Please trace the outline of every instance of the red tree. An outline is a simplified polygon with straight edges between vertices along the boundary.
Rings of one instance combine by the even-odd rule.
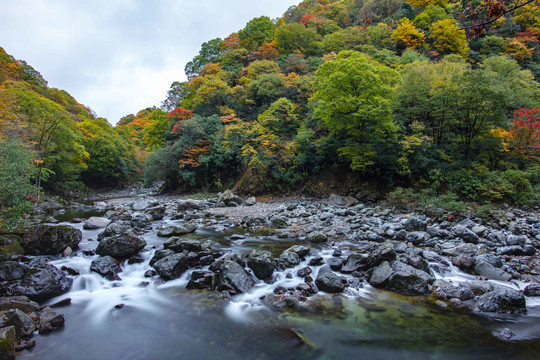
[[[172,111],[168,114],[168,119],[173,121],[175,122],[171,131],[171,133],[179,133],[181,128],[181,125],[182,121],[191,118],[193,115],[193,111],[184,109],[182,107],[178,107]]]
[[[511,143],[514,151],[518,154],[522,161],[521,166],[524,166],[525,162],[531,160],[538,158],[540,154],[540,108],[536,108],[532,109],[519,109],[515,111],[514,116],[510,130],[512,137],[512,141]]]

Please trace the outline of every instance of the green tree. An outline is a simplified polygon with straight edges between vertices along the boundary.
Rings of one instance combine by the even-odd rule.
[[[464,57],[466,57],[469,50],[466,37],[465,30],[460,30],[456,21],[452,19],[443,19],[445,20],[440,20],[434,23],[430,29],[430,34],[429,38],[433,41],[433,46],[439,53],[444,55],[449,54],[458,54]]]
[[[195,56],[192,61],[188,62],[185,67],[185,73],[189,80],[190,79],[199,75],[203,69],[205,65],[215,62],[220,56],[223,52],[222,45],[222,41],[220,38],[216,38],[202,44],[198,55]]]
[[[307,55],[312,55],[318,52],[319,45],[317,42],[317,33],[315,29],[311,28],[307,28],[298,23],[293,23],[280,26],[277,28],[275,36],[279,46],[283,49],[286,54],[296,51],[299,51]]]
[[[269,18],[265,16],[260,16],[262,17],[255,18],[248,22],[244,29],[240,30],[238,33],[240,41],[241,46],[249,50],[254,50],[265,43],[269,42],[273,39],[274,29],[274,24]]]
[[[397,130],[392,111],[392,99],[395,85],[399,79],[399,74],[393,70],[370,59],[365,55],[354,51],[343,51],[338,54],[335,60],[328,61],[321,65],[315,75],[315,93],[311,100],[314,110],[314,116],[320,119],[334,137],[342,138],[344,144],[339,150],[341,156],[350,162],[351,169],[365,171],[375,164],[380,146],[393,141]]]
[[[166,98],[162,103],[161,110],[169,112],[182,105],[182,101],[189,95],[189,90],[187,82],[182,82],[175,81],[171,85]]]

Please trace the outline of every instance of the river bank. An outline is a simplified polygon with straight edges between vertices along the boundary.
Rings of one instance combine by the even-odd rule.
[[[314,359],[331,352],[313,339],[344,352],[365,347],[354,341],[346,346],[321,340],[319,332],[323,327],[317,319],[339,323],[337,333],[351,326],[374,331],[373,316],[384,330],[377,330],[377,335],[385,339],[397,336],[386,323],[397,322],[403,334],[389,344],[402,352],[409,347],[407,357],[417,353],[419,346],[428,356],[436,350],[424,345],[434,321],[448,327],[447,331],[458,332],[464,324],[478,332],[483,345],[494,343],[527,355],[540,353],[540,328],[534,324],[539,315],[540,295],[539,221],[536,213],[510,209],[496,218],[483,219],[469,214],[408,212],[375,204],[361,204],[350,198],[335,196],[323,200],[292,198],[260,202],[255,199],[243,199],[231,193],[207,200],[185,200],[177,197],[135,193],[56,211],[53,217],[68,219],[70,228],[81,231],[77,245],[61,243],[48,255],[52,244],[39,235],[34,242],[23,234],[19,242],[28,254],[24,257],[14,255],[3,258],[1,291],[4,296],[27,296],[45,306],[70,297],[71,305],[60,309],[66,314],[66,327],[46,337],[27,335],[20,340],[37,339],[36,349],[20,353],[21,358],[58,358],[58,350],[51,349],[49,338],[72,338],[68,332],[89,332],[88,320],[99,328],[119,317],[128,324],[138,322],[131,317],[149,313],[156,317],[150,322],[158,326],[172,326],[161,310],[180,306],[189,311],[195,309],[227,327],[241,328],[240,343],[258,320],[276,322],[275,326],[264,330],[270,342],[286,338]],[[58,286],[57,292],[35,294],[36,273],[47,273]],[[420,339],[411,340],[411,324],[425,328]],[[284,357],[283,351],[269,352],[268,358]],[[213,329],[204,328],[215,340],[222,347]],[[264,355],[264,342],[261,338],[256,350]],[[69,219],[71,210],[84,217]],[[450,355],[457,348],[445,343]],[[284,316],[288,320],[283,331],[281,322]],[[389,347],[381,345],[380,357]],[[14,275],[12,268],[24,269]],[[432,320],[421,321],[428,313]],[[470,314],[482,314],[479,320]],[[298,354],[296,347],[289,355]],[[373,338],[368,349],[373,350]]]

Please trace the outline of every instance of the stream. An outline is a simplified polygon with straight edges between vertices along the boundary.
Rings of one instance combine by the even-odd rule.
[[[193,269],[189,270],[178,279],[166,282],[158,277],[144,277],[145,272],[150,268],[149,261],[166,239],[157,236],[157,229],[140,236],[148,243],[142,254],[144,262],[136,264],[125,263],[119,275],[122,280],[110,281],[89,270],[90,264],[98,255],[84,255],[98,246],[97,235],[104,229],[84,230],[82,224],[70,224],[82,231],[83,238],[74,254],[68,258],[56,257],[49,262],[59,268],[66,266],[79,271],[69,292],[46,303],[52,304],[69,297],[72,304],[55,309],[65,315],[66,322],[64,327],[47,335],[33,336],[36,343],[34,349],[20,353],[17,359],[252,359],[341,359],[350,358],[391,359],[540,359],[540,300],[527,298],[527,315],[476,314],[453,308],[443,308],[421,297],[405,297],[392,292],[376,289],[365,283],[337,295],[320,292],[306,300],[307,306],[298,311],[275,311],[264,305],[261,297],[272,293],[278,286],[293,287],[305,281],[295,275],[297,270],[307,265],[308,259],[291,269],[276,273],[276,281],[271,284],[260,282],[247,293],[233,296],[231,300],[223,300],[218,292],[185,289]],[[201,229],[184,237],[199,239],[211,239],[218,244],[218,249],[246,253],[252,250],[267,250],[276,256],[289,247],[298,243],[298,239],[283,239],[260,232],[246,233],[246,229],[228,229],[222,232]],[[101,215],[88,208],[62,214],[60,221],[68,221],[73,217]],[[452,267],[452,272],[443,275],[446,280],[463,281],[473,277]],[[332,256],[333,249],[325,245],[312,245],[312,252],[326,259]],[[505,341],[496,336],[505,328],[510,328],[516,336],[510,341]],[[166,218],[152,223],[153,229],[176,224],[175,220]],[[244,235],[243,239],[230,240],[233,234]],[[319,266],[312,266],[315,275]],[[516,288],[522,288],[523,284],[516,283]]]

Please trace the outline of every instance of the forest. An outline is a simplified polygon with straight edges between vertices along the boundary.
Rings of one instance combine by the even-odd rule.
[[[15,59],[0,48],[0,203],[5,224],[22,215],[33,202],[39,202],[42,192],[68,194],[76,188],[118,186],[132,181],[163,182],[163,190],[181,192],[234,190],[248,194],[282,194],[301,192],[311,196],[325,193],[324,173],[343,176],[352,195],[367,186],[397,199],[414,201],[420,193],[448,204],[459,200],[530,205],[540,202],[540,3],[536,1],[360,0],[307,0],[288,9],[281,18],[256,17],[236,32],[203,43],[198,54],[185,66],[186,81],[173,81],[163,103],[123,117],[114,127],[64,91],[48,87],[41,74],[24,61]]]

